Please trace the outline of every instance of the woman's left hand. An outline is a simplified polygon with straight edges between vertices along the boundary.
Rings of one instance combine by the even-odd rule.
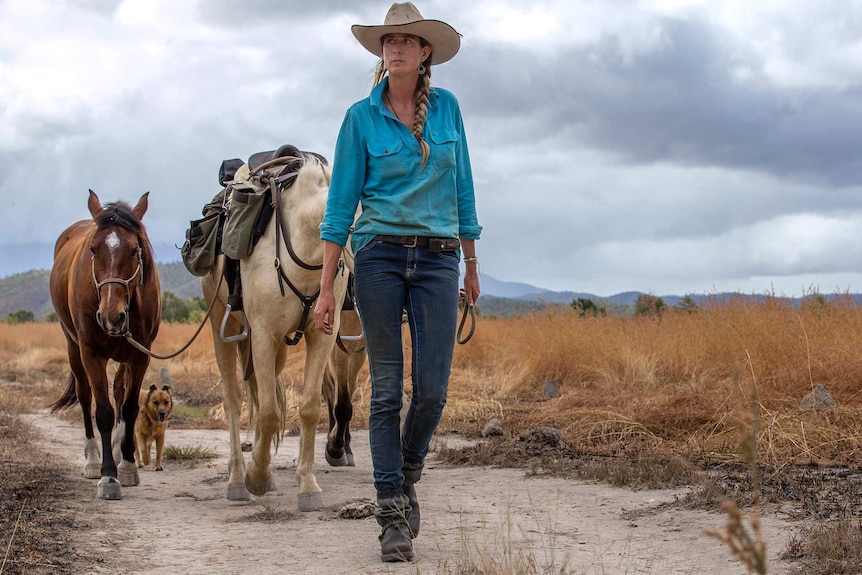
[[[464,279],[464,286],[461,290],[461,296],[465,301],[468,306],[473,306],[478,299],[480,292],[480,286],[478,270],[476,265],[472,264],[468,264],[466,267]]]

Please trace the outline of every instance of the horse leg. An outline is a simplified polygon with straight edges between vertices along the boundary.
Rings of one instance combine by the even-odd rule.
[[[80,348],[70,340],[67,344],[72,376],[75,380],[76,392],[82,412],[85,431],[85,445],[84,454],[86,459],[83,471],[84,477],[90,479],[98,479],[100,475],[101,461],[99,443],[95,438],[93,422],[92,405],[92,392],[89,380],[81,358]]]
[[[279,393],[283,394],[283,390],[277,389],[280,384],[278,376],[285,360],[278,361],[279,348],[283,345],[280,338],[273,341],[264,328],[256,330],[252,327],[251,332],[252,359],[255,373],[250,384],[256,383],[257,410],[256,427],[256,437],[251,457],[246,470],[245,485],[250,493],[261,496],[275,489],[270,467],[271,459],[271,446],[273,439],[283,431],[284,420],[283,401],[279,402]]]
[[[209,321],[212,333],[214,352],[222,384],[224,408],[229,430],[228,484],[226,490],[226,498],[230,501],[246,501],[250,499],[250,495],[244,484],[246,466],[241,447],[240,431],[241,425],[241,411],[243,399],[243,389],[237,375],[237,366],[238,354],[248,347],[248,340],[238,343],[229,343],[222,340],[220,334],[220,326],[226,312],[225,302],[227,297],[226,289],[222,287],[222,294],[214,299],[214,292],[218,279],[223,272],[224,257],[220,257],[213,271],[202,279],[202,290],[207,301],[212,301],[211,316]],[[242,327],[238,319],[232,316],[228,320],[225,333],[234,334],[239,333]]]
[[[119,364],[113,380],[113,403],[115,411],[114,431],[112,437],[112,452],[115,463],[119,464],[122,459],[121,444],[125,430],[121,427],[123,422],[123,414],[121,408],[125,400],[126,388],[127,388],[126,381],[127,377],[125,364]]]
[[[344,405],[348,406],[341,415],[346,456],[348,461],[348,466],[355,466],[354,458],[351,447],[350,423],[353,414],[352,401],[358,381],[358,374],[365,362],[366,356],[364,351],[354,352],[349,359],[346,380],[341,389],[344,398],[340,399]]]
[[[126,381],[125,376],[126,368],[125,364],[119,364],[117,371],[114,377],[113,387],[114,405],[117,410],[116,416],[118,421],[122,418],[119,408],[124,402],[126,390]]]
[[[114,427],[115,415],[109,394],[108,385],[109,385],[106,370],[107,360],[89,352],[86,348],[82,348],[82,361],[96,399],[96,424],[100,434],[101,442],[102,459],[100,471],[101,475],[97,488],[97,495],[98,499],[114,500],[122,498],[121,485],[117,478],[117,467],[113,458],[112,447],[112,432]]]
[[[325,454],[326,461],[333,467],[355,466],[349,444],[349,423],[353,415],[352,398],[353,386],[350,381],[352,373],[351,367],[352,359],[348,354],[338,348],[333,348],[332,356],[323,376],[323,391],[326,396],[329,414],[329,430]]]
[[[324,455],[327,462],[330,466],[337,467],[347,465],[342,436],[335,411],[338,403],[337,390],[337,378],[335,374],[340,358],[336,355],[345,353],[337,348],[332,351],[332,356],[325,370],[322,382],[322,394],[326,401],[329,421],[327,439]]]
[[[149,357],[141,354],[130,363],[121,365],[121,369],[127,367],[124,371],[124,383],[125,395],[122,399],[122,403],[117,405],[117,409],[121,411],[116,429],[119,436],[120,451],[121,455],[118,465],[118,477],[122,486],[134,486],[139,485],[140,481],[138,469],[135,463],[135,452],[136,440],[134,430],[136,420],[139,413],[139,398],[140,390],[149,362]]]
[[[222,375],[223,401],[229,428],[230,448],[228,467],[228,484],[226,492],[226,498],[231,501],[246,501],[250,499],[250,494],[245,485],[244,478],[246,469],[244,457],[241,447],[241,414],[243,399],[243,390],[242,383],[237,376],[237,360],[243,348],[249,345],[244,341],[237,344],[224,342],[216,335],[214,340],[217,351],[217,362]]]
[[[306,333],[306,359],[304,373],[304,388],[300,403],[299,413],[301,426],[299,455],[297,469],[297,478],[299,483],[298,506],[300,511],[315,511],[323,508],[322,491],[315,478],[314,452],[315,436],[320,417],[321,388],[326,364],[331,355],[335,339],[317,331]],[[337,331],[337,325],[333,328]]]

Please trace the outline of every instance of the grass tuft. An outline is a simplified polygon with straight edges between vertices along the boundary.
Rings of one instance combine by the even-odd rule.
[[[214,450],[209,448],[205,448],[201,446],[190,446],[181,447],[173,445],[166,445],[162,454],[165,459],[176,461],[192,461],[209,460],[217,458],[219,454]]]

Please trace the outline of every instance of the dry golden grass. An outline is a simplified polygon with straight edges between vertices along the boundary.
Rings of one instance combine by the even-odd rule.
[[[569,310],[552,310],[514,318],[480,318],[471,343],[456,347],[448,403],[440,429],[475,436],[492,417],[500,419],[509,439],[540,426],[556,426],[572,454],[617,455],[624,462],[639,458],[665,469],[667,461],[679,461],[684,471],[691,461],[742,465],[755,460],[773,473],[799,464],[856,465],[862,446],[862,391],[862,308],[848,299],[824,305],[815,299],[798,309],[785,300],[769,297],[763,304],[739,300],[706,306],[692,314],[669,311],[659,320],[642,317],[579,317]],[[58,324],[24,324],[12,326],[0,323],[0,379],[7,381],[5,402],[17,405],[16,411],[42,406],[59,396],[68,374],[64,340]],[[175,396],[181,405],[200,407],[213,415],[186,424],[220,426],[221,382],[213,357],[211,332],[205,328],[188,350],[171,360],[153,360],[145,384],[158,382],[161,367],[170,371]],[[835,530],[822,525],[798,543],[796,556],[832,565],[859,540],[859,526],[844,519]],[[291,349],[282,378],[287,389],[288,431],[298,430],[297,408],[301,394],[305,350],[303,344]],[[186,344],[197,326],[164,324],[153,351],[166,355]],[[826,385],[839,407],[817,412],[799,408],[799,401],[818,384]],[[355,401],[354,426],[367,427],[369,386],[367,368],[361,371]],[[550,379],[559,384],[560,397],[543,400],[541,391]],[[752,415],[758,423],[750,440],[755,453],[740,452],[740,442],[752,433]],[[739,526],[744,515],[727,515]],[[473,572],[474,564],[457,572]],[[586,463],[580,472],[591,473]]]
[[[642,317],[579,318],[569,310],[555,310],[512,318],[480,318],[472,341],[456,349],[448,403],[440,429],[476,435],[490,418],[498,418],[511,436],[541,425],[556,426],[570,446],[592,454],[623,454],[648,448],[701,458],[738,458],[740,420],[749,409],[750,392],[757,390],[760,412],[757,460],[772,466],[809,463],[846,464],[856,462],[862,445],[861,393],[862,369],[862,309],[849,300],[795,308],[787,301],[773,297],[760,305],[740,300],[706,306],[695,313],[668,312],[659,320]],[[58,394],[67,374],[64,341],[58,324],[0,325],[0,377],[11,381],[52,380]],[[182,403],[217,408],[222,392],[213,356],[211,331],[205,328],[188,350],[172,360],[153,360],[148,379],[157,382],[160,368],[168,368],[175,393]],[[291,349],[283,376],[290,408],[298,406],[305,355],[303,344]],[[164,324],[153,348],[159,354],[171,353],[187,342],[197,326]],[[798,401],[819,382],[826,386],[838,402],[838,408],[824,412],[802,411]],[[355,421],[359,428],[367,424],[368,374],[364,368],[357,391]],[[547,380],[556,380],[561,392],[558,398],[542,400],[542,390]],[[290,409],[287,430],[297,429],[296,409]]]

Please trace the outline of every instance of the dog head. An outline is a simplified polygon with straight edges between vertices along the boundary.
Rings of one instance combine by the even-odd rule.
[[[170,390],[170,386],[165,385],[160,389],[155,385],[151,385],[142,403],[141,408],[155,421],[162,423],[166,421],[170,415],[172,410],[173,404],[172,396]]]

